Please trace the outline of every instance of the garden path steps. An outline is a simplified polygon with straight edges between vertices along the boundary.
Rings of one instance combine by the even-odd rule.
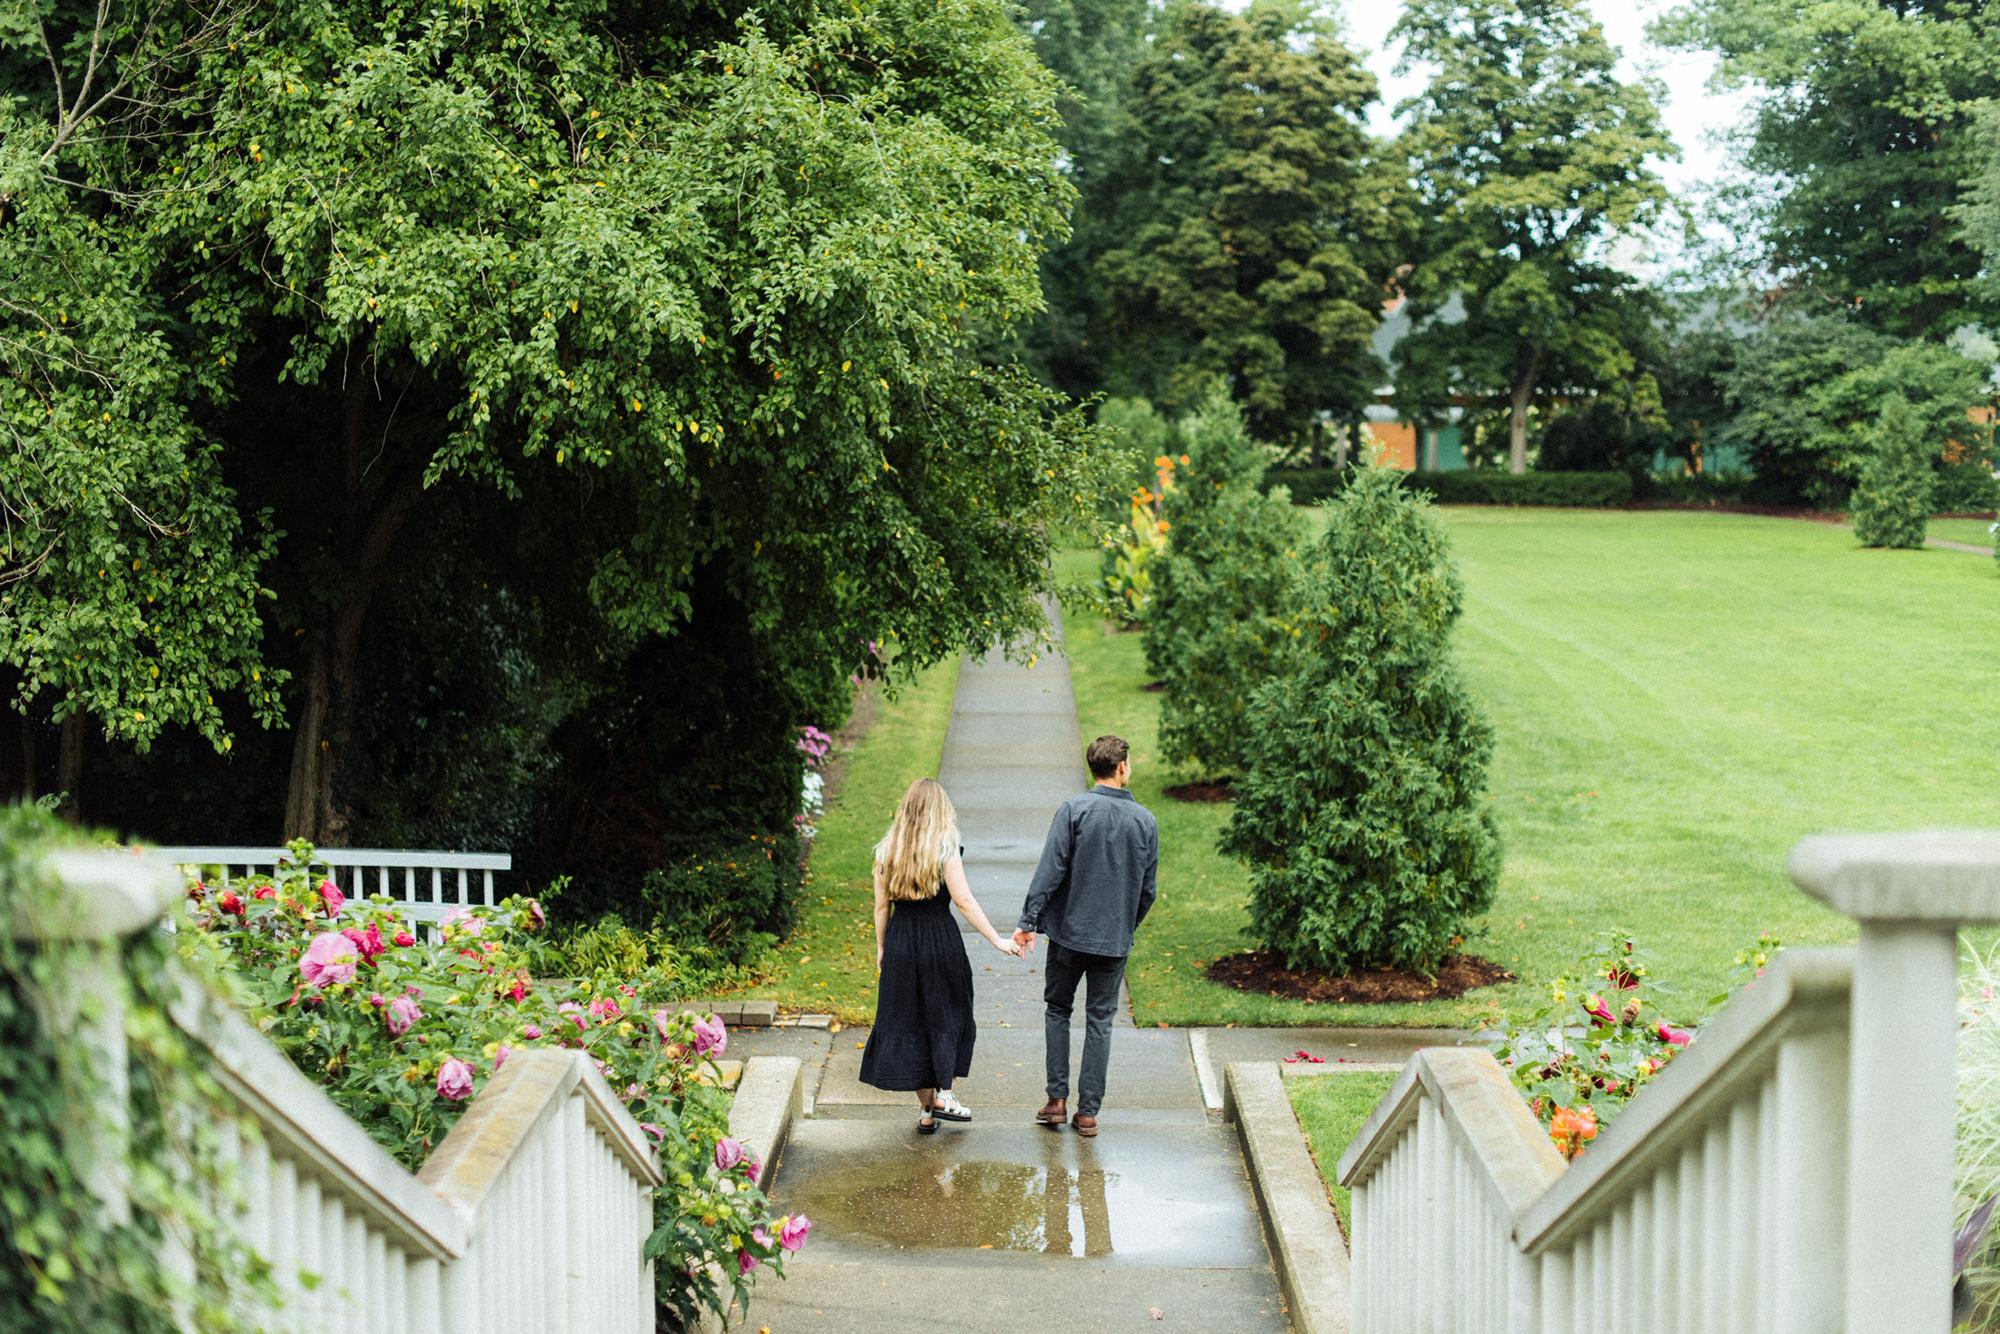
[[[1031,1116],[1044,1100],[1041,984],[1045,942],[1025,962],[1000,955],[967,928],[979,1029],[973,1075],[957,1089],[976,1119],[919,1136],[912,1095],[883,1093],[858,1083],[861,1029],[834,1036],[808,1118],[796,1125],[775,1179],[775,1208],[809,1215],[816,1227],[785,1281],[758,1284],[745,1328],[828,1334],[920,1327],[972,1331],[1220,1330],[1281,1331],[1289,1328],[1236,1138],[1205,1110],[1185,1031],[1134,1028],[1127,1001],[1115,1032],[1102,1134],[1093,1140],[1037,1127]],[[1068,661],[1058,653],[1027,666],[995,656],[963,665],[938,775],[958,807],[970,883],[997,931],[1011,931],[1055,807],[1086,786]],[[1083,1009],[1079,995],[1071,1061],[1080,1059]]]

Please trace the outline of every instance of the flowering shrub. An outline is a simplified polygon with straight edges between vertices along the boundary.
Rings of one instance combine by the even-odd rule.
[[[294,844],[295,868],[243,892],[189,884],[190,950],[204,940],[221,948],[245,1003],[269,1037],[396,1158],[415,1170],[514,1050],[552,1045],[586,1052],[658,1148],[668,1185],[657,1195],[657,1228],[646,1247],[657,1263],[661,1307],[685,1324],[705,1308],[722,1310],[733,1293],[747,1304],[751,1271],[796,1249],[808,1222],[770,1218],[753,1153],[727,1137],[726,1103],[716,1084],[714,1059],[726,1049],[727,1033],[720,1021],[669,1009],[670,977],[603,973],[564,983],[538,979],[545,914],[536,900],[514,897],[493,908],[461,909],[432,943],[386,903],[349,901],[310,864],[310,848]],[[729,1281],[726,1291],[711,1277],[719,1269]]]
[[[795,832],[778,835],[750,835],[719,843],[646,874],[640,889],[641,916],[645,923],[682,947],[726,965],[750,964],[792,927],[802,877],[800,844]]]
[[[1175,458],[1163,454],[1154,459],[1155,487],[1140,486],[1131,497],[1126,527],[1107,539],[1104,576],[1109,609],[1128,623],[1143,623],[1150,605],[1153,566],[1167,552],[1169,523],[1160,512],[1166,496],[1174,491]]]
[[[1563,1156],[1575,1158],[1639,1090],[1693,1040],[1693,1030],[1670,1021],[1659,1006],[1666,989],[1653,980],[1646,955],[1627,937],[1614,933],[1603,948],[1587,956],[1550,986],[1550,1002],[1518,1030],[1503,1034],[1495,1044],[1496,1054]]]

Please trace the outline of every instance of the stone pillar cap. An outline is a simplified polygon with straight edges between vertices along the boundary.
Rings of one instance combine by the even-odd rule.
[[[2000,830],[1929,830],[1892,833],[1810,835],[1794,846],[1786,869],[1799,889],[1856,920],[1938,924],[2000,922]]]

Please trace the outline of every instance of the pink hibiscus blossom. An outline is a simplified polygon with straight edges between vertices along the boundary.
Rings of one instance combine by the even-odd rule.
[[[1594,1019],[1606,1025],[1612,1025],[1617,1022],[1616,1018],[1607,1006],[1602,996],[1595,994],[1588,995],[1583,1004],[1584,1011]]]
[[[752,1184],[756,1184],[761,1170],[761,1164],[757,1158],[746,1151],[742,1166],[747,1180]]]
[[[529,1023],[523,1027],[523,1035],[530,1040],[540,1039],[543,1035],[543,1031],[539,1025],[534,1023]]]
[[[233,890],[225,889],[220,896],[219,905],[220,909],[223,913],[243,919],[247,911],[245,903]]]
[[[622,1012],[615,998],[605,997],[591,1000],[589,1007],[589,1012],[593,1018],[604,1019],[614,1019],[620,1016]]]
[[[727,1034],[725,1024],[717,1017],[711,1016],[706,1019],[698,1019],[694,1025],[694,1035],[697,1051],[704,1056],[721,1055],[727,1048]]]
[[[436,1077],[436,1091],[439,1096],[452,1101],[459,1101],[471,1096],[473,1081],[473,1069],[467,1062],[456,1058],[451,1058],[444,1062]]]
[[[1675,1029],[1663,1021],[1657,1027],[1657,1037],[1662,1041],[1678,1047],[1685,1046],[1690,1042],[1692,1035],[1690,1031]]]
[[[347,898],[334,881],[328,879],[322,881],[317,890],[324,904],[326,916],[330,919],[335,918],[339,915]]]
[[[408,1032],[423,1016],[423,1012],[414,1000],[405,995],[390,1002],[385,1015],[385,1022],[390,1033],[395,1036],[400,1036]]]
[[[721,1172],[729,1172],[743,1160],[744,1154],[741,1144],[732,1138],[724,1137],[717,1142],[714,1152],[714,1159],[717,1170]]]
[[[352,942],[338,932],[323,932],[314,937],[300,963],[300,972],[308,984],[316,988],[352,981],[361,958]]]
[[[408,930],[400,929],[394,933],[392,938],[394,945],[401,947],[409,947],[415,945],[417,939]]]
[[[460,905],[445,917],[443,927],[455,929],[457,934],[468,936],[478,936],[482,934],[485,926],[484,920],[472,914],[471,909]]]
[[[746,1275],[758,1267],[759,1260],[746,1250],[738,1251],[737,1257],[739,1268],[739,1276]]]
[[[809,1219],[802,1214],[781,1219],[779,1226],[779,1243],[786,1251],[796,1253],[803,1245],[812,1225]]]
[[[340,933],[354,944],[364,963],[371,962],[378,956],[386,951],[387,947],[383,941],[378,924],[370,923],[366,929],[350,928],[345,929]]]
[[[571,1020],[579,1031],[586,1031],[589,1027],[589,1022],[583,1011],[582,1007],[573,1001],[563,1001],[558,1006],[559,1012]]]

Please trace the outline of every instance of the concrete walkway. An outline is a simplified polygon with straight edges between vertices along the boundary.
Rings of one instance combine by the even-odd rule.
[[[1289,1328],[1235,1137],[1208,1112],[1186,1031],[1133,1028],[1127,1004],[1115,1036],[1101,1135],[1092,1141],[1037,1127],[1031,1116],[1044,1100],[1040,948],[1026,961],[1004,957],[968,931],[979,1030],[973,1074],[957,1088],[975,1120],[920,1137],[912,1095],[883,1093],[858,1083],[861,1031],[849,1030],[831,1039],[810,1117],[796,1127],[775,1179],[775,1205],[782,1212],[805,1212],[816,1224],[809,1246],[791,1262],[788,1282],[759,1284],[746,1327],[837,1334],[923,1328],[952,1332],[1150,1330],[1282,1331]],[[964,665],[938,775],[959,809],[969,881],[997,930],[1011,931],[1055,806],[1086,785],[1067,659],[1055,655],[1030,668],[996,659]],[[1079,997],[1071,1060],[1081,1060],[1082,1003]]]

